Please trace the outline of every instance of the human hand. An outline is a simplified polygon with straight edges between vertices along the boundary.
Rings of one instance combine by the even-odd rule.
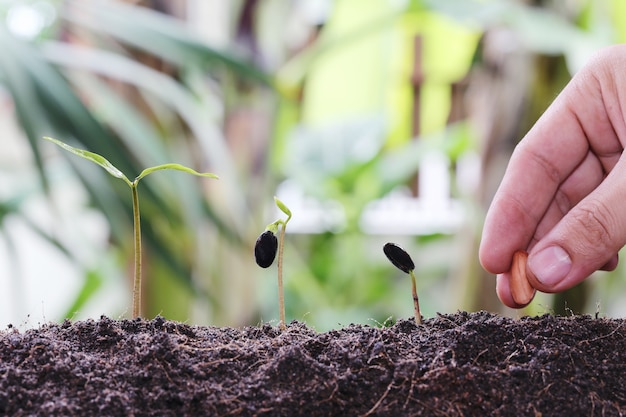
[[[623,156],[626,140],[626,44],[603,49],[576,75],[517,146],[509,162],[506,172],[486,217],[479,253],[480,262],[487,271],[498,274],[496,289],[499,298],[505,305],[515,308],[524,307],[513,301],[509,284],[513,253],[520,248],[530,253],[527,266],[531,273],[529,279],[534,288],[544,292],[561,292],[579,283],[596,270],[612,270],[618,265],[617,253],[626,243],[626,161]]]

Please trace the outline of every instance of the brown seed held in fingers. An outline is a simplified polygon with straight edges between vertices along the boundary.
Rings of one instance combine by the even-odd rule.
[[[528,304],[533,299],[536,292],[535,288],[533,288],[529,282],[526,267],[528,255],[525,251],[519,250],[514,253],[511,274],[510,287],[513,300],[518,304],[524,306]]]

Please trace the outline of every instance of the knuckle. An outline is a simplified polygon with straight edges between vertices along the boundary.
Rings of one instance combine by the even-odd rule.
[[[574,225],[574,229],[577,233],[572,244],[579,250],[587,254],[591,251],[597,256],[601,257],[607,255],[607,249],[612,249],[616,244],[615,240],[618,228],[616,220],[611,211],[600,200],[590,200],[571,212]]]
[[[536,150],[533,150],[530,146],[525,149],[528,154],[533,161],[535,165],[539,167],[549,182],[556,184],[562,183],[563,179],[560,171],[551,159],[542,153]]]

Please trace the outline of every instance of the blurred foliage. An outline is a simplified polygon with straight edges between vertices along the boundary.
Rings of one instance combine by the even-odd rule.
[[[229,244],[242,248],[249,214],[245,197],[239,193],[239,178],[222,135],[207,109],[216,98],[194,78],[187,82],[179,74],[204,72],[208,67],[226,69],[260,83],[267,83],[269,78],[253,66],[241,60],[203,45],[178,21],[147,9],[114,2],[63,2],[58,9],[59,17],[56,37],[81,39],[62,43],[47,38],[25,43],[0,26],[0,43],[3,53],[0,68],[3,83],[13,98],[18,119],[24,129],[40,175],[43,190],[49,192],[51,175],[44,170],[41,136],[53,135],[81,147],[104,155],[124,172],[139,173],[147,166],[176,161],[199,167],[210,166],[226,175],[222,186],[211,190],[216,194],[203,192],[199,183],[190,186],[177,178],[146,181],[142,186],[145,240],[151,263],[149,275],[179,280],[189,294],[212,298],[206,282],[196,279],[198,254],[189,249],[197,245],[196,229],[209,221]],[[113,242],[128,253],[132,250],[131,206],[128,191],[85,164],[69,159],[96,208],[107,217]],[[134,47],[153,54],[176,69],[169,75],[141,63],[134,56]],[[149,315],[160,312],[181,319],[187,319],[189,312],[184,302],[175,305],[165,304],[153,307]],[[86,271],[84,286],[76,302],[93,293],[93,275]],[[202,86],[206,94],[198,96]]]
[[[381,246],[390,239],[402,244],[415,259],[423,315],[458,309],[499,308],[493,293],[493,278],[484,275],[476,260],[476,246],[485,209],[505,161],[518,140],[592,51],[608,44],[626,40],[626,9],[620,0],[562,2],[498,0],[430,0],[399,2],[380,0],[335,0],[325,21],[309,25],[308,39],[297,46],[288,46],[288,20],[294,16],[293,3],[283,0],[267,2],[233,1],[226,6],[232,25],[223,48],[211,47],[180,20],[146,8],[117,1],[54,1],[55,18],[35,39],[19,39],[0,22],[0,82],[12,98],[39,179],[30,183],[31,193],[16,192],[0,195],[0,225],[7,216],[19,216],[84,269],[84,282],[67,313],[71,317],[98,296],[109,274],[123,274],[130,264],[132,221],[128,190],[97,169],[57,153],[42,145],[41,136],[52,136],[103,155],[126,173],[138,173],[145,167],[173,161],[220,175],[220,181],[210,185],[169,176],[148,179],[141,190],[146,265],[145,314],[203,323],[236,325],[277,318],[275,271],[257,270],[251,253],[254,240],[273,217],[272,196],[281,180],[290,179],[309,197],[340,204],[345,212],[344,228],[311,235],[288,234],[285,271],[287,319],[302,319],[321,329],[351,322],[386,322],[389,317],[411,316],[410,282],[383,259]],[[453,182],[453,196],[464,204],[467,220],[457,235],[373,236],[362,233],[359,220],[367,204],[401,185],[419,193],[415,186],[421,161],[434,149],[451,159],[450,175],[454,178],[457,163],[469,153],[479,155],[484,179],[478,189],[465,193]],[[62,167],[69,164],[89,196],[89,204],[106,218],[111,242],[99,261],[77,258],[62,236],[68,229],[50,231],[31,220],[25,205],[43,190],[52,213],[58,211],[56,191],[68,175]],[[16,4],[35,4],[25,0],[0,3],[0,11],[5,18]]]

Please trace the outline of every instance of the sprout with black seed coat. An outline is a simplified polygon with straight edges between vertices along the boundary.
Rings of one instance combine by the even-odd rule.
[[[282,258],[283,252],[285,231],[286,225],[292,216],[290,209],[281,201],[276,197],[274,197],[275,204],[283,213],[287,215],[287,219],[279,219],[267,226],[265,230],[257,239],[254,250],[256,263],[263,268],[268,268],[273,263],[278,250],[278,284],[279,306],[279,327],[285,330],[285,318],[284,297],[282,273]],[[281,227],[280,236],[280,240],[277,239],[276,234],[280,225]]]
[[[415,265],[409,254],[399,246],[394,243],[386,243],[383,248],[383,251],[391,263],[399,269],[410,275],[412,284],[412,294],[414,302],[414,308],[415,320],[417,324],[421,324],[422,322],[419,304],[419,301],[416,289],[416,281],[414,271]]]

